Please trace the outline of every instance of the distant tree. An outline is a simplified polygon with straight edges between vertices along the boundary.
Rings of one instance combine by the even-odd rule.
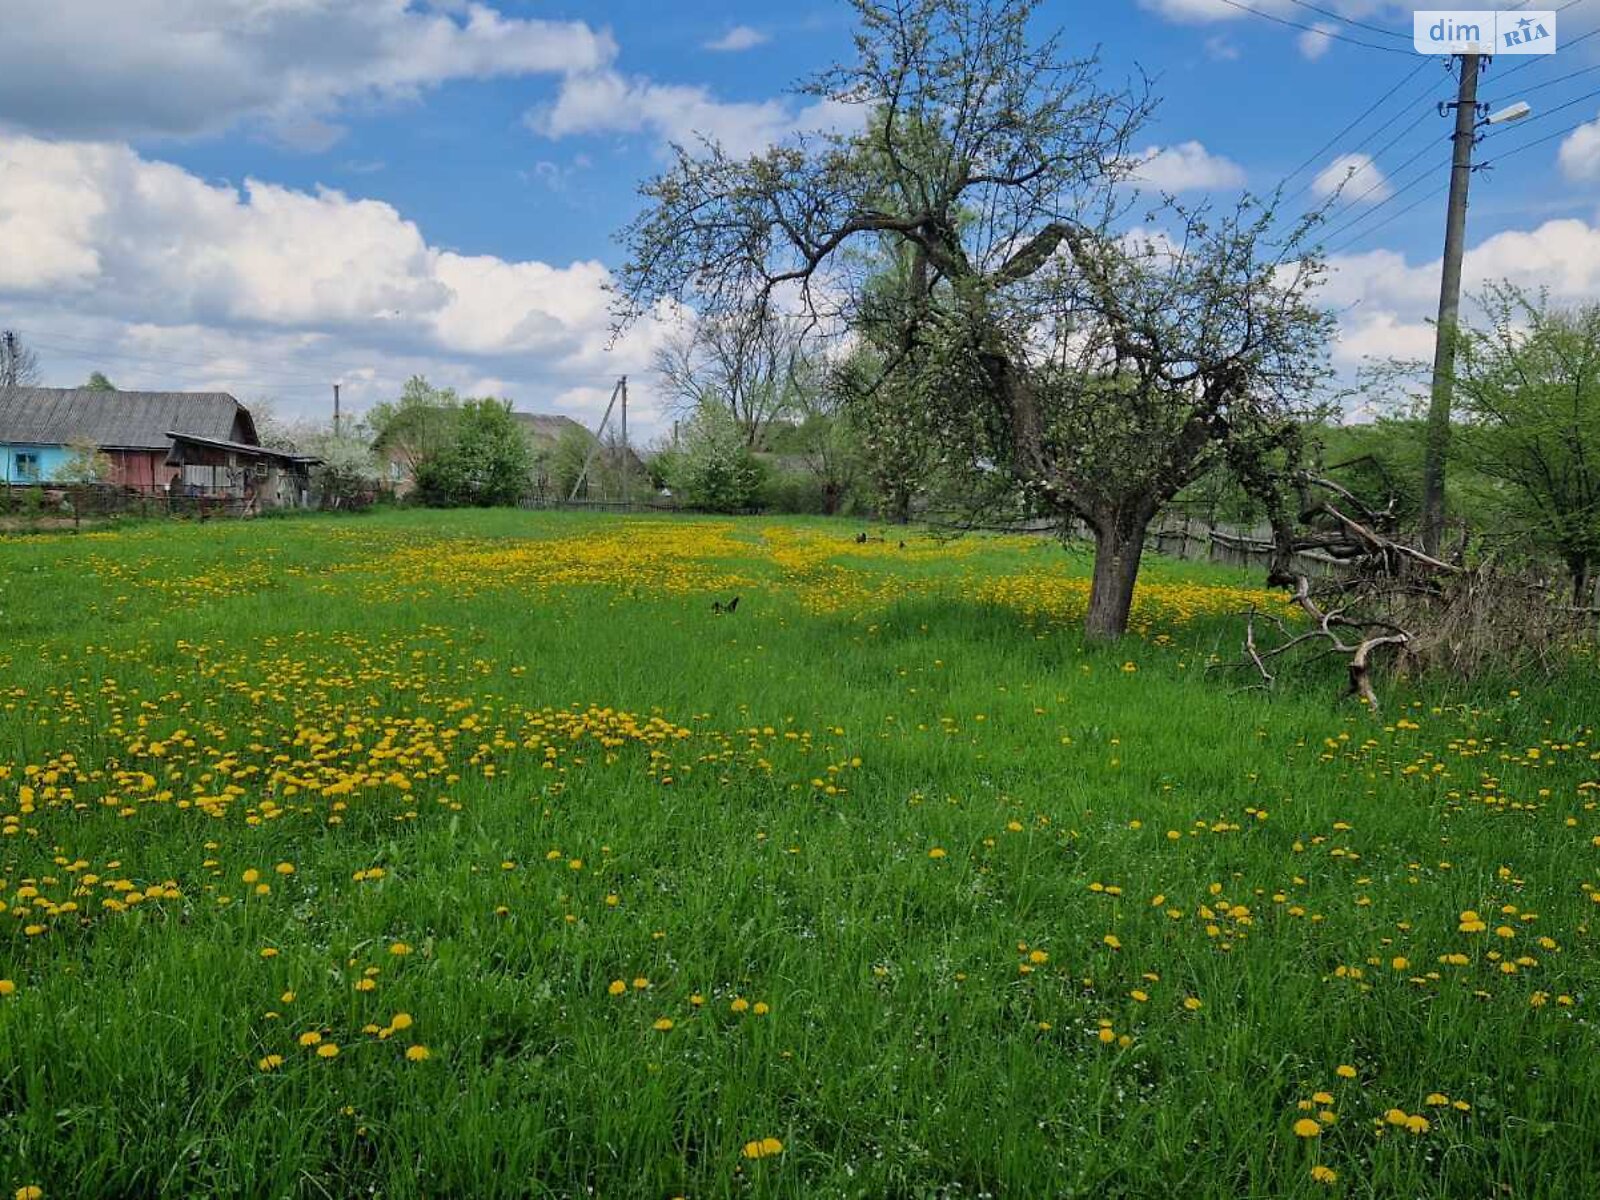
[[[96,498],[101,488],[110,483],[115,474],[115,464],[92,442],[75,442],[68,446],[68,456],[52,473],[53,481],[65,485],[75,527],[80,524],[82,515],[95,510]]]
[[[769,314],[737,313],[708,317],[675,332],[658,351],[655,364],[661,383],[679,417],[692,420],[705,403],[715,403],[725,408],[742,433],[747,446],[758,449],[767,430],[775,422],[795,414],[800,391],[814,374],[805,326],[793,319]]]
[[[414,376],[405,384],[399,400],[378,402],[366,415],[366,422],[371,431],[375,453],[400,463],[413,478],[417,478],[425,463],[447,450],[456,440],[462,404],[454,389],[433,387],[422,376]]]
[[[0,388],[33,386],[38,384],[40,376],[36,353],[23,343],[16,331],[5,330],[0,332]]]
[[[368,503],[382,482],[382,471],[369,441],[359,428],[334,434],[329,428],[299,433],[294,448],[317,457],[322,461],[313,469],[312,477],[323,506],[338,509]]]
[[[93,371],[83,387],[87,390],[109,392],[114,392],[118,390],[111,380],[100,371]]]
[[[1574,603],[1589,604],[1600,559],[1600,302],[1569,310],[1552,307],[1545,296],[1531,297],[1507,284],[1492,285],[1481,299],[1488,326],[1463,332],[1458,346],[1456,387],[1462,420],[1456,434],[1460,455],[1481,474],[1497,483],[1505,520],[1533,544],[1559,556],[1570,574]]]
[[[444,449],[421,462],[416,478],[418,493],[427,504],[492,506],[515,504],[526,495],[531,487],[533,456],[527,441],[505,402],[491,398],[464,401],[455,422],[454,438]]]
[[[862,471],[869,480],[881,519],[905,524],[910,518],[914,499],[929,481],[937,454],[934,439],[919,410],[919,400],[902,375],[885,371],[882,357],[863,345],[855,350],[831,373],[829,391],[838,398],[839,412],[847,415],[851,455],[858,456]]]
[[[570,497],[577,486],[586,461],[593,446],[593,441],[586,431],[579,428],[569,427],[563,429],[549,453],[549,481],[557,499],[564,500]]]
[[[668,485],[676,496],[691,506],[717,512],[737,512],[753,507],[763,479],[762,469],[745,440],[745,430],[726,406],[708,398],[681,430],[680,441],[668,465]]]

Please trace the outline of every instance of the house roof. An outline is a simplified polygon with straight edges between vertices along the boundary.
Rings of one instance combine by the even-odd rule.
[[[552,414],[512,412],[510,415],[523,427],[526,432],[542,441],[556,442],[567,431],[575,430],[592,440],[593,436],[588,429],[573,419],[564,415]]]
[[[324,461],[316,456],[223,439],[205,437],[183,432],[172,431],[167,435],[174,445],[173,451],[169,452],[168,465],[175,465],[174,460],[177,443],[188,444],[229,451],[250,457],[275,459],[293,463],[311,465]]]
[[[0,389],[0,443],[54,445],[88,442],[104,448],[166,450],[171,442],[170,430],[178,429],[195,436],[226,440],[234,436],[236,419],[242,415],[246,428],[253,437],[255,428],[249,414],[232,396],[225,393],[144,392],[26,387]]]

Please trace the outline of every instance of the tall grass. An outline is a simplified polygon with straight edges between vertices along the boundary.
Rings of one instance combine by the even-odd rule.
[[[1075,633],[1087,563],[1046,542],[902,535],[856,545],[857,526],[810,521],[620,521],[557,514],[407,513],[0,541],[0,900],[0,1178],[0,1185],[68,1196],[1401,1196],[1588,1195],[1598,1172],[1594,924],[1600,892],[1593,681],[1584,663],[1559,688],[1397,693],[1379,722],[1315,680],[1278,698],[1234,693],[1205,666],[1238,645],[1233,612],[1261,597],[1244,577],[1192,565],[1152,563],[1128,642],[1091,649]]]

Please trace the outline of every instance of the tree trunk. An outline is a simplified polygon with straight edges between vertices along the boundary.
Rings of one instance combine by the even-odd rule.
[[[1593,599],[1593,579],[1591,563],[1587,558],[1575,557],[1569,561],[1569,568],[1572,578],[1572,602],[1574,607],[1588,607]]]
[[[1107,520],[1096,531],[1096,550],[1089,603],[1085,621],[1085,633],[1091,639],[1108,641],[1120,638],[1126,631],[1149,520]]]

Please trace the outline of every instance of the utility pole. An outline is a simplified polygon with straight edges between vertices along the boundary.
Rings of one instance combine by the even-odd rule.
[[[629,450],[627,416],[628,408],[627,376],[623,375],[619,381],[621,405],[620,425],[621,431],[621,459],[620,464],[623,481],[624,499],[625,504],[631,506],[631,455]]]
[[[341,430],[340,384],[336,382],[333,386],[333,431],[336,438],[340,436]]]
[[[1450,423],[1461,282],[1472,159],[1478,121],[1477,90],[1482,54],[1470,53],[1459,56],[1461,68],[1457,99],[1453,105],[1441,105],[1441,114],[1452,106],[1455,110],[1454,142],[1431,394],[1427,416],[1422,507],[1422,541],[1425,552],[1437,555],[1444,528],[1446,467],[1451,433]]]

